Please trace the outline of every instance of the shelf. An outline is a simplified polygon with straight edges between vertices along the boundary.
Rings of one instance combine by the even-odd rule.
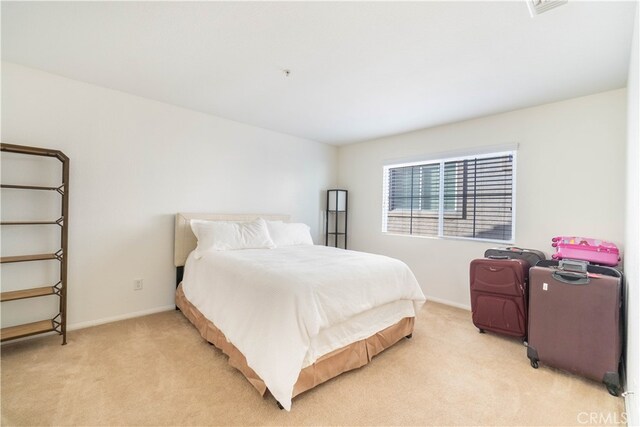
[[[4,341],[52,331],[55,331],[55,326],[53,320],[43,320],[41,321],[35,322],[27,324],[4,328],[0,330],[1,341]]]
[[[58,259],[56,254],[40,254],[20,256],[8,256],[0,258],[0,263],[10,263],[21,262],[34,261],[47,260]]]
[[[2,151],[15,153],[22,154],[44,156],[50,157],[54,157],[63,162],[63,163],[69,160],[67,156],[62,152],[58,150],[49,149],[37,147],[24,146],[20,145],[2,143],[0,147],[1,152]]]
[[[56,289],[52,286],[46,286],[42,287],[20,290],[4,292],[0,293],[0,302],[8,301],[24,299],[43,296],[56,294]]]
[[[0,222],[0,225],[60,225],[60,223],[56,221],[2,221],[4,222]]]
[[[4,184],[0,185],[1,188],[16,189],[22,189],[41,190],[45,190],[56,191],[60,188],[58,187],[39,186],[17,185]]]
[[[1,329],[0,339],[4,341],[53,331],[62,335],[62,345],[66,345],[67,305],[68,220],[69,204],[69,159],[62,151],[51,149],[0,143],[0,151],[4,152],[33,156],[43,156],[56,159],[61,162],[61,184],[57,185],[38,185],[36,180],[34,184],[25,183],[20,185],[17,179],[11,184],[0,184],[1,189],[52,191],[60,194],[60,199],[56,196],[52,199],[44,198],[50,207],[60,203],[60,213],[58,218],[48,215],[40,210],[32,209],[28,216],[5,218],[0,222],[1,226],[44,226],[56,225],[60,227],[60,248],[52,253],[6,256],[0,257],[0,264],[50,260],[59,261],[59,280],[54,285],[22,289],[4,292],[0,292],[0,301],[5,302],[43,297],[52,295],[56,296],[59,307],[57,316],[51,319]],[[36,227],[26,231],[46,231],[40,227]],[[50,267],[43,265],[28,265],[29,268]],[[24,264],[15,268],[28,268]],[[26,286],[38,286],[38,283]],[[16,249],[15,253],[23,252]],[[20,308],[19,303],[15,308]],[[21,309],[28,312],[27,308]]]

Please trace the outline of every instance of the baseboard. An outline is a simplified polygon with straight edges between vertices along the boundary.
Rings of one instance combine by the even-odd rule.
[[[442,304],[462,309],[469,311],[471,311],[471,307],[467,305],[454,302],[448,300],[430,296],[426,296],[427,301],[431,301]]]
[[[70,331],[91,327],[114,322],[143,316],[157,313],[176,309],[174,304],[171,305],[158,307],[154,308],[121,315],[82,322],[67,325],[67,330]]]
[[[170,305],[155,308],[122,315],[83,322],[67,325],[67,332],[86,328],[128,319],[157,313],[166,311],[175,310],[175,305]],[[34,335],[3,342],[2,345],[39,338],[47,336],[60,336],[57,332],[51,332]]]
[[[630,393],[625,396],[625,406],[626,422],[628,426],[640,426],[640,402],[638,402],[638,398],[636,397],[635,393]]]

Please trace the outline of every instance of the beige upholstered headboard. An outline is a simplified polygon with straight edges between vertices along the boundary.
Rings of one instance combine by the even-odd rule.
[[[289,221],[290,215],[264,214],[225,214],[203,213],[177,213],[175,219],[175,235],[174,258],[174,263],[176,267],[184,266],[189,253],[194,250],[197,244],[196,238],[191,229],[190,224],[190,219],[197,219],[215,221],[236,221],[238,222],[251,221],[261,217],[267,220],[276,220]]]

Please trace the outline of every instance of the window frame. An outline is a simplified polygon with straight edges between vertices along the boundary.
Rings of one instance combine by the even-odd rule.
[[[382,221],[381,231],[383,235],[437,239],[446,239],[481,242],[487,242],[503,244],[511,244],[515,243],[516,225],[516,210],[517,144],[508,146],[482,149],[460,153],[451,153],[432,156],[425,156],[421,159],[413,158],[406,161],[398,160],[383,164]],[[450,162],[506,156],[512,156],[511,191],[511,238],[507,240],[444,235],[444,213],[449,212],[455,212],[457,208],[457,200],[455,209],[445,210],[444,206],[445,164]],[[420,211],[431,213],[438,216],[438,234],[433,236],[408,233],[400,233],[387,231],[388,226],[389,198],[389,185],[390,169],[431,164],[439,164],[440,179],[439,184],[439,197],[438,210]],[[459,184],[456,184],[456,195]]]

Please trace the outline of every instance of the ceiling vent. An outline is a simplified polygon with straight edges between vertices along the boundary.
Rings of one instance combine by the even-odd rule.
[[[535,16],[562,5],[567,3],[568,0],[526,0],[531,16],[532,17],[536,17]]]

